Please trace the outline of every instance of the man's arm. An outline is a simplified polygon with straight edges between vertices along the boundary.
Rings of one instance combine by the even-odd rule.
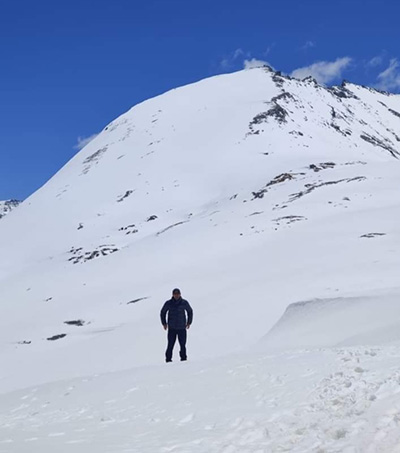
[[[192,323],[193,319],[193,310],[188,301],[186,301],[186,305],[185,309],[187,313],[188,317],[187,322],[187,328],[189,328]]]
[[[169,309],[169,305],[167,300],[163,306],[160,313],[161,322],[164,328],[166,329],[167,327],[167,323],[166,316]]]

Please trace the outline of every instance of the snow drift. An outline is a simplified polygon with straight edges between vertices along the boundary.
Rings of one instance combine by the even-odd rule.
[[[390,343],[400,343],[400,292],[399,289],[374,295],[358,297],[341,297],[330,299],[323,299],[294,303],[289,306],[282,317],[263,340],[263,344],[270,348],[277,349],[336,347],[367,345],[375,346]]]

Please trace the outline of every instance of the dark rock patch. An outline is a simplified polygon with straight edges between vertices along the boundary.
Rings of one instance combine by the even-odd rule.
[[[336,164],[333,162],[325,162],[323,163],[315,164],[311,164],[309,165],[309,169],[313,170],[314,172],[318,172],[324,169],[333,168],[334,168]]]
[[[121,202],[131,195],[133,192],[133,190],[127,190],[124,195],[119,197],[117,200],[117,202]]]
[[[342,135],[346,137],[346,136],[350,136],[352,133],[351,131],[346,129],[347,130],[342,130],[338,125],[332,122],[331,121],[330,125],[334,130],[338,132]]]
[[[387,234],[385,233],[367,233],[369,234],[365,234],[361,236],[359,237],[361,238],[373,238],[381,236],[385,236]]]
[[[92,167],[92,165],[98,164],[104,153],[105,153],[109,147],[105,146],[86,158],[83,162],[84,166],[82,173],[87,174],[90,170]]]
[[[148,299],[147,295],[146,297],[143,297],[131,300],[132,301],[127,302],[127,306],[129,304],[134,304],[143,300],[144,300]]]
[[[119,228],[118,232],[119,231],[125,231],[127,235],[129,234],[133,234],[138,233],[139,230],[135,227],[135,224],[130,224],[132,225],[127,225],[129,226]]]
[[[87,323],[83,320],[80,319],[76,320],[64,321],[64,324],[74,326],[83,326]]]
[[[336,86],[328,88],[328,92],[329,91],[334,95],[339,98],[348,99],[359,99],[356,95],[351,92],[346,86],[347,81],[342,81],[344,82],[340,86]]]
[[[157,236],[158,236],[175,227],[183,224],[189,222],[187,221],[182,221],[171,225],[158,232],[157,231]]]
[[[389,111],[390,112],[397,117],[400,118],[400,113],[390,108],[388,109]]]
[[[304,134],[302,132],[293,130],[294,131],[290,131],[289,133],[290,135],[299,136],[304,136]]]
[[[392,147],[390,143],[387,139],[383,140],[377,138],[366,133],[360,135],[360,138],[374,146],[380,147],[390,152],[390,154],[394,157],[398,159],[398,157],[400,154],[397,150]]]
[[[18,207],[22,202],[18,200],[14,199],[10,199],[12,200],[8,200],[2,203],[2,205],[0,208],[0,219],[2,218],[9,213],[14,209]]]
[[[110,245],[102,245],[98,247],[94,250],[85,252],[82,247],[74,249],[76,248],[72,247],[69,252],[73,256],[67,260],[74,264],[83,263],[90,260],[100,257],[109,255],[120,250],[114,245],[112,244]]]
[[[354,182],[358,181],[362,181],[366,179],[366,177],[362,176],[358,176],[360,177],[349,178],[333,181],[329,181],[321,183],[307,184],[305,185],[306,189],[303,191],[290,195],[288,202],[292,202],[301,198],[306,195],[310,194],[312,192],[316,189],[324,186],[337,185],[335,184]]]
[[[265,193],[266,193],[271,186],[282,183],[286,181],[293,180],[297,174],[291,173],[284,173],[275,177],[274,179],[267,183],[265,187],[256,192],[252,192],[253,198],[252,200],[257,199],[263,198]],[[304,173],[300,173],[300,175],[304,175]]]
[[[272,220],[275,222],[279,225],[281,222],[285,222],[286,224],[290,224],[296,222],[304,220],[307,220],[306,217],[302,216],[290,215],[289,216],[285,216],[274,219]]]
[[[254,127],[264,123],[266,123],[271,118],[276,120],[281,125],[287,122],[287,118],[289,114],[287,110],[282,107],[279,103],[279,101],[286,101],[290,100],[295,103],[296,101],[293,95],[289,93],[284,91],[284,92],[272,98],[270,102],[271,106],[267,111],[260,113],[253,118],[249,125],[250,132],[247,134],[252,135],[258,135],[261,131]]]
[[[63,334],[65,333],[61,334],[55,335],[51,337],[48,337],[47,340],[49,341],[55,341],[63,338],[66,337],[67,334]]]

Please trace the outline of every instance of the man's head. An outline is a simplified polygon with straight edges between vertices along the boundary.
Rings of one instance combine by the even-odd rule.
[[[182,296],[181,295],[180,289],[176,288],[175,288],[172,293],[174,299],[178,299]]]

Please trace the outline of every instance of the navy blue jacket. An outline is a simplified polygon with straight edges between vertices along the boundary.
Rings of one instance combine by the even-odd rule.
[[[176,300],[173,298],[167,301],[166,301],[161,310],[160,316],[161,318],[161,324],[166,325],[171,329],[177,330],[186,329],[186,326],[191,324],[193,319],[193,311],[190,305],[186,299],[180,298]],[[167,318],[167,312],[168,314],[168,321]],[[185,317],[187,312],[187,318]]]

